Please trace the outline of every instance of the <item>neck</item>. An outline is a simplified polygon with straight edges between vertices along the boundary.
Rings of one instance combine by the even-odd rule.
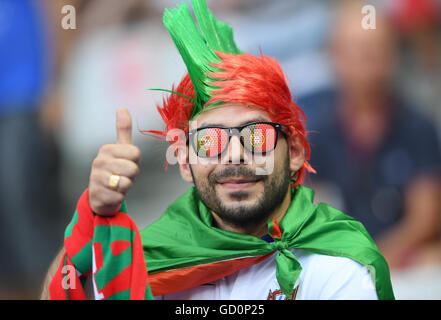
[[[280,222],[286,213],[291,203],[291,190],[290,186],[282,203],[263,221],[259,224],[248,228],[243,228],[232,225],[224,222],[216,213],[212,211],[212,215],[214,219],[216,226],[221,229],[238,233],[246,234],[254,236],[260,238],[268,233],[267,220],[275,220],[278,222]]]

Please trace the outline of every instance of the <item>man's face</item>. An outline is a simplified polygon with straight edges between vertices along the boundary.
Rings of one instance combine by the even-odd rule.
[[[189,165],[181,167],[181,174],[186,175],[189,182],[193,182],[201,199],[207,207],[214,211],[223,222],[236,227],[247,228],[255,226],[265,221],[272,212],[280,206],[290,189],[290,151],[285,134],[279,133],[278,141],[275,149],[263,155],[253,155],[243,148],[237,136],[232,136],[229,145],[219,158],[198,158],[193,147],[189,145],[189,157],[197,158],[197,162],[190,161]],[[272,121],[265,110],[254,107],[230,104],[205,111],[195,118],[190,125],[190,130],[211,125],[234,127],[257,121]],[[259,170],[265,170],[265,160],[271,161],[273,167],[270,174],[264,175],[258,174]]]

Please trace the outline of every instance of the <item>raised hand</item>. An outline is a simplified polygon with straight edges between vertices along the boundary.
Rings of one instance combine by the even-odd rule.
[[[96,157],[92,163],[89,184],[89,204],[94,213],[103,216],[112,216],[118,212],[125,197],[139,173],[139,163],[141,156],[141,152],[139,148],[132,144],[132,122],[130,114],[128,110],[124,108],[119,108],[116,113],[116,124],[117,140],[115,144],[106,144],[101,146]]]

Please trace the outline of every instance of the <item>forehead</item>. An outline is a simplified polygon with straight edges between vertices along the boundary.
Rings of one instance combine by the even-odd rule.
[[[194,129],[210,125],[217,125],[229,127],[239,126],[250,121],[271,121],[268,112],[261,108],[255,106],[251,106],[240,104],[227,104],[209,109],[204,111],[192,120],[190,124],[190,129]]]

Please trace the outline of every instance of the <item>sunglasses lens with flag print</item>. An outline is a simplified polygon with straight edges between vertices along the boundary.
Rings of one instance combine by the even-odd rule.
[[[237,135],[244,149],[254,154],[263,154],[272,151],[276,146],[278,137],[278,133],[282,128],[281,124],[269,122],[252,122],[239,127],[226,127],[216,126],[202,127],[189,132],[189,140],[198,156],[208,158],[220,156],[227,148],[232,135]]]

